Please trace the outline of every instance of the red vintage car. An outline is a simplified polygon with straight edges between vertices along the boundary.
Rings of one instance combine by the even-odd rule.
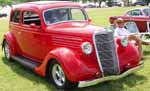
[[[3,46],[4,51],[6,59],[10,60],[11,59],[17,61],[26,67],[32,70],[41,76],[49,78],[56,86],[63,89],[67,88],[82,87],[94,85],[100,82],[118,79],[124,77],[133,72],[137,70],[143,66],[143,62],[139,60],[141,59],[139,52],[136,45],[132,43],[128,43],[125,38],[119,38],[113,39],[113,33],[105,31],[105,29],[92,25],[91,21],[83,8],[79,4],[71,2],[55,1],[39,1],[37,2],[30,2],[22,4],[17,5],[12,9],[10,19],[9,27],[9,31],[4,35]]]
[[[110,19],[109,18],[111,24],[114,24],[114,21],[118,18],[123,18],[125,21],[127,26],[133,26],[128,24],[133,23],[131,24],[135,23],[136,24],[139,31],[137,32],[143,32],[141,33],[145,32],[144,33],[150,32],[150,8],[142,8],[140,9],[136,9],[130,10],[123,15],[121,16],[111,16]]]

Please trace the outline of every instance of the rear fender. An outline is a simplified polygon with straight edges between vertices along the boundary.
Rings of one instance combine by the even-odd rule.
[[[4,36],[2,44],[2,49],[4,49],[4,42],[7,41],[7,42],[10,47],[11,57],[13,54],[14,56],[16,52],[15,48],[16,49],[15,43],[16,44],[13,34],[9,32],[7,32]]]
[[[4,48],[4,44],[5,38],[3,38],[3,40],[1,44],[2,46],[2,51]]]

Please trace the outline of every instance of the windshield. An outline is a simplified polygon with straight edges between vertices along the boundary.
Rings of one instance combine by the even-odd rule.
[[[49,25],[50,24],[62,22],[71,21],[83,21],[87,20],[86,14],[81,10],[83,9],[75,8],[60,8],[58,9],[50,9],[45,11],[44,14],[45,23]]]
[[[148,16],[150,15],[150,9],[148,8],[146,9],[144,9],[143,11],[147,17]]]

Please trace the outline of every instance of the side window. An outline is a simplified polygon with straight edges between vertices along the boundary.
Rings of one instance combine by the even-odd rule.
[[[79,9],[71,9],[72,19],[73,20],[85,20],[85,16],[84,16],[82,11]]]
[[[12,20],[10,21],[17,23],[21,22],[20,21],[20,11],[14,11],[12,18]]]
[[[132,11],[129,11],[128,10],[127,15],[132,16]]]
[[[38,14],[34,12],[30,11],[25,11],[23,14],[23,24],[29,25],[32,24],[32,23],[37,25],[38,26],[42,25],[41,24],[41,22]]]
[[[142,14],[140,10],[133,10],[132,12],[132,16],[141,16]]]
[[[149,16],[150,14],[150,9],[148,8],[146,9],[143,10],[143,11],[146,16]]]
[[[126,22],[125,25],[126,29],[131,33],[138,33],[139,31],[139,30],[135,22]]]

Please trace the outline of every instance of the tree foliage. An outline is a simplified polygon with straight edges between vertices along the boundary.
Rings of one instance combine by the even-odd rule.
[[[8,5],[13,5],[11,4],[15,3],[28,2],[33,1],[39,1],[37,0],[0,0],[0,4],[1,6]]]
[[[93,2],[98,2],[107,1],[105,0],[82,0],[82,2],[88,2],[86,1]]]
[[[12,0],[0,0],[0,5],[4,6],[5,5],[11,5],[12,4]]]
[[[147,4],[150,3],[150,0],[145,0],[143,1],[147,3]]]

